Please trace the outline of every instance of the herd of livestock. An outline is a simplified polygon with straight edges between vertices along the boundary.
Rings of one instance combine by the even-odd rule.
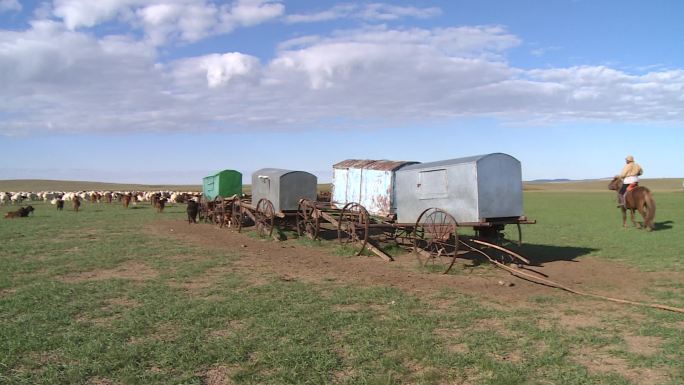
[[[0,205],[20,205],[24,203],[39,202],[48,202],[55,206],[59,209],[62,208],[65,202],[72,204],[76,210],[81,202],[104,203],[120,202],[126,207],[130,204],[135,204],[139,202],[148,202],[163,209],[163,205],[167,203],[184,203],[191,199],[198,199],[202,193],[194,192],[166,191],[80,191],[76,192],[56,191],[42,191],[40,192],[0,192]]]

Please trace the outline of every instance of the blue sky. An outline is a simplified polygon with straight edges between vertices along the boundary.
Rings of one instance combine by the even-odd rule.
[[[199,183],[201,177],[227,167],[248,174],[265,166],[311,171],[327,182],[333,163],[349,158],[431,161],[502,151],[521,159],[524,179],[561,178],[583,179],[607,177],[620,171],[625,156],[631,153],[644,168],[646,177],[684,177],[680,147],[684,140],[684,22],[684,1],[433,1],[339,2],[335,1],[197,0],[69,0],[35,1],[0,0],[0,179],[37,178],[147,183]]]

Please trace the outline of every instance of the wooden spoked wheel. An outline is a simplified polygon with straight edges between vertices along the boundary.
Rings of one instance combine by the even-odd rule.
[[[361,205],[352,201],[344,206],[340,214],[340,218],[338,224],[338,239],[343,246],[346,245],[355,244],[359,248],[355,255],[360,255],[363,251],[368,241],[369,223],[370,217],[366,209]]]
[[[309,238],[313,240],[317,239],[320,226],[320,218],[317,210],[314,204],[311,200],[304,198],[299,201],[297,216],[297,231],[299,236],[301,237],[305,235]]]
[[[231,218],[232,224],[240,233],[242,228],[244,219],[244,215],[243,210],[241,203],[240,198],[236,198],[232,201]]]
[[[256,208],[256,212],[255,215],[256,219],[255,223],[258,235],[262,237],[271,237],[273,233],[275,217],[275,212],[274,207],[270,200],[263,198],[258,201]]]
[[[448,213],[440,209],[430,208],[422,212],[417,221],[413,232],[414,246],[414,253],[423,267],[429,264],[439,264],[445,267],[444,274],[448,273],[455,262],[458,252],[458,243],[457,224],[454,218]]]

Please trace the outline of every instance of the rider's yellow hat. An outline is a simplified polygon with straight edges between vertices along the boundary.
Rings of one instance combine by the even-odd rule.
[[[634,161],[634,157],[631,155],[629,155],[624,159],[629,162],[633,162]]]

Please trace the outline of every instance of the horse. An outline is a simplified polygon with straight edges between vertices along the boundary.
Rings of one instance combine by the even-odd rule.
[[[623,227],[626,228],[626,211],[630,209],[630,219],[635,227],[642,228],[635,220],[635,210],[638,210],[643,218],[645,228],[648,232],[654,229],[654,223],[656,207],[655,201],[651,192],[648,188],[642,186],[638,186],[626,192],[624,202],[624,206],[621,206]],[[623,179],[617,176],[608,184],[609,190],[615,190],[618,194],[623,184]]]

